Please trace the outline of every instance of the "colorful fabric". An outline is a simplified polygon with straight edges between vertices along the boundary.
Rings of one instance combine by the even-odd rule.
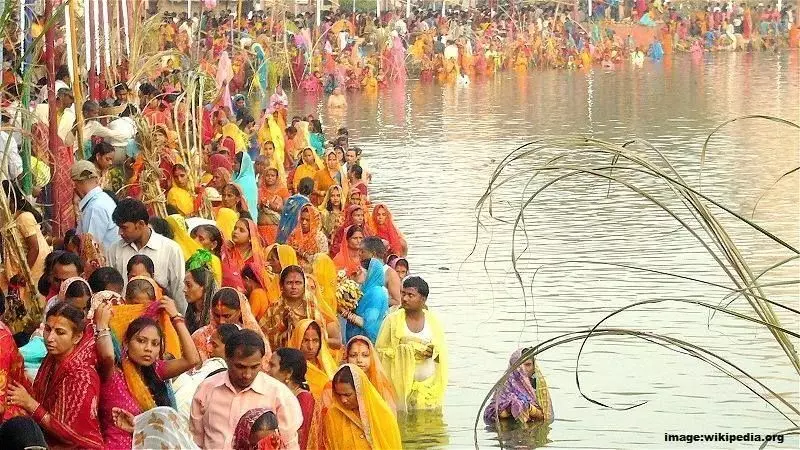
[[[448,356],[443,327],[431,310],[422,310],[425,317],[425,327],[431,327],[433,351],[432,359],[435,363],[435,374],[425,381],[415,381],[415,374],[418,362],[417,355],[426,349],[427,345],[409,335],[405,310],[400,309],[386,316],[375,345],[387,374],[392,381],[398,400],[398,411],[406,411],[412,409],[432,409],[441,407],[447,382]]]
[[[371,258],[364,283],[362,284],[361,289],[363,294],[354,312],[363,319],[363,326],[360,327],[348,322],[346,328],[346,339],[348,340],[355,336],[360,335],[366,336],[371,340],[377,340],[378,334],[389,307],[389,297],[388,292],[385,286],[385,274],[383,268],[383,263],[377,259]]]
[[[284,206],[278,227],[278,233],[276,239],[276,243],[283,244],[287,243],[290,235],[294,230],[299,220],[301,209],[311,201],[308,198],[299,194],[295,194],[288,198],[284,204]]]
[[[307,261],[310,262],[314,254],[321,253],[327,253],[327,239],[322,231],[319,209],[310,204],[306,204],[301,209],[301,217],[304,212],[309,214],[309,232],[303,232],[301,220],[299,220],[289,238],[288,244],[295,249],[297,253]]]
[[[231,241],[226,242],[222,250],[222,258],[221,260],[223,272],[222,279],[222,285],[226,287],[232,287],[242,291],[244,290],[243,281],[241,277],[241,271],[247,263],[252,263],[257,267],[265,267],[266,255],[261,240],[256,223],[249,219],[240,219],[246,222],[250,238],[250,253],[244,253]]]
[[[339,270],[344,270],[349,277],[357,273],[361,267],[360,257],[358,253],[351,250],[349,247],[348,243],[343,241],[340,246],[340,250],[335,256],[333,260]],[[347,234],[354,225],[352,225],[343,231],[343,235],[346,239]]]
[[[353,376],[357,400],[359,408],[356,413],[342,404],[338,396],[334,395],[331,405],[324,419],[324,425],[326,441],[324,446],[329,450],[350,450],[401,449],[402,445],[399,429],[396,421],[390,408],[369,381],[366,375],[357,366],[350,364],[344,364],[340,370],[349,369]]]
[[[188,427],[188,422],[183,418],[171,407],[157,407],[136,416],[134,422],[133,444],[132,450],[160,449],[165,450],[200,450],[194,442]]]
[[[399,231],[394,223],[392,215],[387,205],[383,203],[376,203],[370,216],[368,226],[371,235],[379,237],[388,243],[388,253],[400,256],[406,256],[407,248],[406,240]],[[376,217],[379,210],[385,211],[386,219],[382,225],[377,222]]]
[[[216,214],[215,219],[217,227],[220,231],[225,241],[230,241],[232,236],[232,232],[235,225],[239,218],[239,214],[238,212],[228,208],[219,208]]]
[[[266,408],[255,408],[248,411],[240,418],[238,423],[234,432],[233,445],[233,450],[251,450],[250,440],[250,436],[252,432],[252,428],[256,421],[264,414],[271,411]],[[267,440],[274,446],[278,446],[274,448],[285,448],[285,444],[281,438],[279,433],[275,433],[275,438]]]
[[[484,421],[488,424],[495,424],[503,418],[505,414],[510,414],[511,418],[520,421],[525,421],[533,409],[540,409],[544,417],[544,421],[549,422],[553,416],[552,404],[546,382],[537,364],[534,362],[534,372],[533,377],[528,377],[522,366],[515,368],[509,375],[503,386],[497,390],[484,411]],[[524,350],[519,349],[512,354],[508,365],[512,367],[519,362]]]
[[[255,216],[258,210],[258,189],[254,167],[254,163],[247,152],[242,152],[242,160],[239,172],[235,174],[233,182],[240,187],[247,204],[247,209]]]
[[[352,345],[358,341],[368,346],[370,360],[368,369],[365,372],[369,380],[395,414],[397,401],[395,391],[391,381],[387,376],[380,361],[379,355],[372,342],[365,336],[357,335],[348,340],[346,344],[343,358],[343,362],[347,362],[348,356]]]
[[[327,334],[325,331],[325,324],[317,322],[321,331],[320,342],[321,342],[319,351],[315,359],[306,361],[307,365],[306,379],[316,400],[319,400],[325,387],[330,381],[337,368],[337,363],[330,350],[327,343]],[[287,346],[293,348],[300,350],[304,336],[309,327],[314,321],[310,319],[303,319],[297,323],[289,340]]]
[[[0,321],[0,405],[4,405],[5,409],[0,419],[0,423],[11,418],[25,414],[23,409],[14,405],[8,405],[6,402],[6,394],[8,386],[13,382],[25,387],[26,391],[31,391],[30,383],[25,374],[23,358],[13,338],[12,330]]]

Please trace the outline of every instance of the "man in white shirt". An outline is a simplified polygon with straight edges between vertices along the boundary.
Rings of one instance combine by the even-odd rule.
[[[15,180],[22,172],[23,166],[17,142],[11,136],[7,131],[0,131],[0,162],[6,161],[0,169],[0,180]],[[10,121],[10,117],[2,113],[2,127],[11,127]]]
[[[106,141],[112,142],[127,141],[128,138],[124,132],[120,131],[116,131],[102,125],[96,118],[99,114],[100,107],[96,101],[91,100],[84,103],[82,109],[84,117],[85,123],[83,127],[83,136],[84,142],[89,141],[95,136],[103,138]],[[70,135],[65,142],[66,145],[73,145],[75,142],[75,135]],[[79,153],[85,149],[81,146]],[[88,159],[89,154],[85,155]]]
[[[123,238],[110,246],[106,251],[109,266],[116,268],[127,280],[127,264],[129,259],[135,255],[140,254],[146,255],[153,261],[155,269],[154,280],[167,291],[164,293],[174,300],[181,313],[185,313],[187,305],[184,294],[184,279],[185,273],[184,258],[181,250],[177,243],[153,231],[149,224],[149,216],[146,206],[139,200],[128,198],[120,201],[112,215],[113,222],[119,227],[119,235]]]

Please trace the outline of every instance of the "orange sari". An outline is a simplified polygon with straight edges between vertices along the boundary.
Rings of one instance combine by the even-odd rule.
[[[358,272],[361,266],[360,257],[358,253],[352,253],[346,240],[346,236],[350,229],[357,225],[352,225],[346,229],[343,234],[344,238],[340,250],[333,259],[333,261],[339,270],[344,270],[348,276]]]
[[[260,235],[256,223],[249,219],[240,219],[246,221],[250,237],[251,249],[249,254],[243,253],[231,242],[226,242],[222,250],[222,257],[221,261],[223,274],[222,277],[222,285],[228,287],[232,287],[243,292],[244,288],[241,277],[241,271],[246,263],[253,263],[257,267],[265,267],[266,255],[263,248]]]
[[[351,338],[346,344],[343,358],[343,362],[346,363],[351,346],[356,342],[361,342],[369,347],[370,357],[370,365],[366,373],[369,380],[390,407],[392,411],[396,414],[396,394],[393,385],[387,376],[380,361],[379,355],[370,339],[362,335],[358,335]]]

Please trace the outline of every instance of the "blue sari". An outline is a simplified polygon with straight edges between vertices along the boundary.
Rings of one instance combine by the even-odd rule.
[[[258,215],[258,190],[254,168],[254,163],[246,151],[242,153],[242,161],[239,172],[234,177],[233,182],[241,188],[247,204],[250,214],[257,219]]]
[[[348,322],[346,328],[346,341],[357,335],[362,335],[368,337],[372,342],[376,342],[379,331],[383,321],[387,313],[389,305],[389,297],[388,292],[385,286],[385,276],[383,264],[377,259],[373,258],[370,262],[365,281],[361,287],[363,294],[355,310],[355,314],[363,318],[363,327],[356,326]]]
[[[322,133],[311,133],[309,139],[309,145],[313,148],[318,157],[323,157],[324,153],[324,137]]]
[[[286,200],[280,219],[278,227],[278,231],[276,239],[276,243],[281,244],[285,244],[297,224],[299,220],[300,213],[303,207],[310,202],[308,198],[300,194],[296,194],[291,196]]]

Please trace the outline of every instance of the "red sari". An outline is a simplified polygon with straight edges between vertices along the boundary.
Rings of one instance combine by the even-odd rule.
[[[249,219],[240,219],[246,221],[250,235],[251,249],[249,256],[244,254],[231,242],[227,242],[223,248],[221,262],[223,274],[222,283],[222,287],[231,287],[244,292],[244,287],[241,275],[241,271],[247,263],[251,263],[258,267],[265,267],[266,259],[258,228],[255,222]]]
[[[389,254],[394,254],[402,257],[406,256],[407,250],[407,246],[406,241],[395,225],[393,221],[392,215],[387,206],[383,203],[377,203],[374,207],[369,222],[369,230],[370,234],[379,237],[388,243]],[[376,218],[378,210],[382,208],[385,212],[387,217],[383,225],[378,224]]]
[[[353,219],[353,214],[359,210],[364,211],[366,217],[366,211],[359,205],[351,205],[346,208],[345,212],[344,221],[341,227],[333,234],[330,245],[329,254],[334,257],[340,252],[345,238],[345,230],[354,224]],[[366,227],[363,227],[365,238],[368,234]]]
[[[30,391],[30,384],[25,375],[24,368],[24,362],[22,357],[13,338],[12,331],[2,322],[0,322],[0,404],[6,405],[6,394],[8,386],[13,382],[21,385]],[[19,406],[7,406],[4,413],[0,419],[0,423],[17,416],[24,415],[24,411]]]
[[[101,449],[104,445],[98,418],[98,401],[100,390],[100,379],[95,368],[97,360],[94,336],[91,327],[86,327],[81,340],[72,351],[60,362],[50,355],[45,358],[35,379],[31,395],[41,404],[32,415],[45,433],[48,444],[53,447]]]
[[[340,250],[333,259],[333,261],[336,266],[337,270],[344,270],[349,277],[358,272],[361,266],[359,254],[352,255],[347,242],[343,242]],[[352,226],[344,230],[344,236],[346,236]]]

